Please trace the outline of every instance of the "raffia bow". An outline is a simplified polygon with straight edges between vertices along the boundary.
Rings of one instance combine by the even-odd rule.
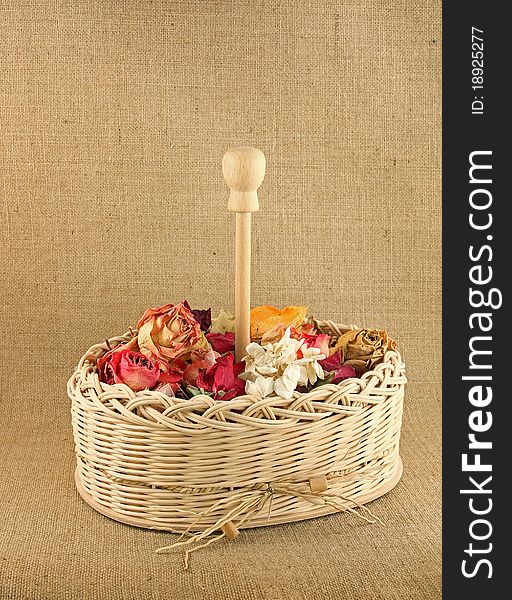
[[[354,499],[337,494],[329,493],[328,489],[324,491],[309,491],[299,488],[304,488],[304,484],[287,483],[266,483],[243,490],[227,498],[223,498],[201,513],[197,517],[173,544],[157,549],[156,553],[164,553],[183,546],[185,550],[184,563],[186,570],[189,566],[190,553],[209,546],[225,537],[235,538],[239,528],[248,523],[268,505],[268,513],[267,520],[271,520],[272,500],[276,494],[283,494],[303,499],[313,504],[329,506],[339,511],[348,511],[370,523],[382,522],[380,518],[373,514],[371,510]],[[190,535],[190,531],[211,513],[220,509],[226,511],[216,522],[203,531]],[[216,530],[222,530],[221,534],[211,537]],[[237,532],[230,536],[229,532]]]

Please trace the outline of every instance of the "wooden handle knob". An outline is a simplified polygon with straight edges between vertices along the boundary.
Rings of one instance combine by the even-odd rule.
[[[257,191],[263,180],[265,173],[266,160],[264,154],[259,149],[250,147],[233,147],[228,150],[223,157],[222,166],[224,178],[231,191],[228,204],[228,210],[232,212],[243,213],[259,211],[259,204],[257,195]]]

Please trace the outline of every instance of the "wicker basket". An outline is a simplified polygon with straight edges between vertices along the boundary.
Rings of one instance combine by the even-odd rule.
[[[110,347],[129,340],[136,332],[132,332],[92,347],[82,359],[68,384],[77,457],[76,485],[84,500],[102,514],[127,524],[174,532],[199,531],[201,538],[220,528],[228,537],[235,537],[238,528],[276,524],[311,518],[343,510],[355,511],[372,521],[371,513],[362,505],[392,489],[400,478],[402,469],[399,446],[405,378],[404,365],[398,352],[388,350],[382,363],[359,379],[348,379],[337,385],[325,384],[306,394],[295,392],[291,401],[272,396],[264,399],[247,395],[223,402],[204,395],[185,401],[152,391],[134,392],[124,384],[108,385],[99,381],[95,362]],[[317,325],[323,331],[336,337],[351,328],[321,320]]]

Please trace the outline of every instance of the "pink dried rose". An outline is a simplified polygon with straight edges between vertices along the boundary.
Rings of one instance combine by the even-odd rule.
[[[331,337],[327,334],[320,333],[318,334],[309,334],[301,332],[300,331],[298,339],[304,340],[304,345],[309,348],[309,347],[318,348],[321,354],[324,354],[327,358],[330,354],[329,344]]]
[[[235,397],[244,394],[245,390],[245,381],[238,378],[238,376],[244,369],[244,362],[234,363],[234,355],[229,353],[218,358],[215,364],[207,369],[199,371],[197,378],[197,387],[205,391],[213,394],[214,399],[219,400],[230,400]]]
[[[161,371],[159,381],[159,383],[170,385],[174,393],[178,391],[184,378],[184,373],[188,365],[186,362],[180,359],[176,359],[169,364],[165,366],[165,371]]]
[[[222,355],[228,352],[233,352],[235,348],[235,334],[232,332],[228,332],[224,333],[207,333],[206,337],[208,341],[211,345],[214,351]]]
[[[178,358],[188,359],[192,350],[202,348],[207,349],[209,345],[201,330],[200,325],[189,308],[182,302],[176,305],[168,304],[158,308],[148,308],[137,324],[138,332],[137,338],[129,344],[137,345],[140,352],[152,360],[160,360],[162,370],[167,371],[169,363]]]
[[[158,362],[152,361],[142,353],[132,351],[126,347],[122,347],[113,349],[98,360],[98,368],[100,380],[108,384],[118,383],[127,385],[136,392],[145,389],[152,388],[159,381],[161,373]]]
[[[200,370],[204,370],[209,368],[214,365],[219,354],[211,349],[209,350],[205,350],[193,351],[191,357],[192,362],[185,367],[183,374],[183,378],[186,383],[190,385],[196,386],[197,378]]]
[[[354,367],[350,365],[346,365],[342,364],[341,352],[334,352],[333,354],[324,359],[319,363],[324,371],[325,373],[336,372],[330,382],[335,384],[352,377],[357,377],[357,373]]]

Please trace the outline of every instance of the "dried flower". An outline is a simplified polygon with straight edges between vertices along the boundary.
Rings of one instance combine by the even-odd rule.
[[[352,378],[356,378],[358,375],[356,370],[353,366],[349,365],[343,365],[338,369],[337,369],[331,383],[336,384],[346,379]]]
[[[183,302],[176,305],[169,304],[158,308],[148,308],[137,325],[138,333],[136,340],[139,351],[151,359],[160,361],[162,370],[167,370],[167,366],[176,358],[188,358],[194,349],[209,349],[209,345],[202,332],[199,324],[192,313]]]
[[[224,310],[221,310],[218,316],[212,320],[211,331],[213,333],[219,333],[234,332],[235,318],[233,314],[228,312]]]
[[[342,359],[340,351],[336,351],[321,361],[321,365],[324,371],[329,372],[337,370],[342,364]]]
[[[195,386],[196,384],[198,375],[200,370],[204,370],[214,365],[219,354],[210,349],[211,350],[196,350],[191,353],[191,363],[186,366],[183,372],[183,379],[187,384]]]
[[[294,364],[301,366],[301,371],[298,382],[299,385],[305,385],[314,384],[319,379],[323,378],[324,375],[320,360],[326,356],[320,352],[319,348],[313,347],[306,347],[303,345],[300,349],[300,354],[303,357],[296,360]]]
[[[203,309],[192,309],[187,301],[184,301],[183,303],[185,307],[189,309],[192,313],[194,317],[199,324],[202,332],[206,333],[210,330],[212,322],[211,312],[210,308],[202,310]]]
[[[233,354],[229,353],[217,359],[214,365],[205,370],[200,370],[197,377],[197,386],[201,389],[212,394],[215,400],[229,400],[244,393],[245,386],[245,382],[237,377],[243,369],[243,363],[234,363],[234,358]]]
[[[246,380],[246,392],[264,397],[272,392],[271,385],[276,394],[286,399],[290,399],[298,385],[306,385],[313,384],[324,375],[319,361],[326,357],[318,348],[306,346],[304,340],[291,338],[291,329],[289,326],[280,340],[275,343],[268,343],[264,347],[254,341],[247,346],[247,356],[243,359],[245,363],[245,370],[240,377]],[[263,382],[262,378],[268,381]]]
[[[300,367],[295,364],[289,364],[284,370],[281,376],[274,381],[274,390],[277,395],[285,399],[291,399],[292,395],[298,384],[300,376]]]
[[[220,354],[224,354],[228,352],[233,352],[235,348],[235,336],[233,332],[219,333],[211,332],[206,334],[206,338],[211,345],[214,351]]]
[[[368,329],[350,330],[339,337],[332,352],[341,352],[344,366],[353,366],[358,373],[370,370],[379,363],[383,361],[384,356],[387,351],[396,349],[396,342],[388,336],[387,331]]]
[[[306,339],[307,336],[314,337],[317,335],[317,331],[311,323],[304,323],[296,327],[290,326],[291,333],[291,337],[295,339]],[[273,328],[264,333],[260,341],[261,345],[264,345],[268,343],[276,343],[282,338],[286,329],[285,325],[279,324]],[[307,344],[311,346],[316,344]],[[330,339],[330,335],[326,337]],[[318,334],[321,335],[328,335],[326,334]]]
[[[98,369],[100,380],[109,384],[118,383],[127,385],[136,392],[145,389],[151,388],[156,385],[161,375],[158,362],[154,362],[141,353],[132,351],[125,346],[121,346],[114,349],[103,356],[98,360]]]
[[[180,359],[174,359],[171,363],[164,365],[165,370],[160,373],[159,383],[165,383],[169,384],[172,388],[174,392],[177,392],[181,385],[183,378],[184,372],[187,366],[186,362]],[[160,364],[160,368],[162,368],[162,364]]]
[[[274,306],[264,305],[252,309],[250,314],[251,324],[251,340],[260,340],[265,333],[279,326],[284,328],[291,327],[299,327],[305,322],[308,308],[304,306],[288,306],[282,309],[278,309]]]
[[[274,380],[269,377],[257,376],[255,381],[248,380],[246,383],[245,390],[248,394],[254,395],[263,398],[271,395],[274,390]]]
[[[319,349],[321,354],[328,356],[330,351],[329,344],[331,337],[327,334],[320,333],[316,334],[309,334],[302,332],[298,332],[298,339],[304,340],[304,346],[309,348],[313,347]]]
[[[352,377],[357,377],[357,373],[354,367],[350,365],[342,365],[341,354],[337,351],[320,362],[320,363],[325,373],[334,373],[329,382],[335,384]]]
[[[278,342],[283,336],[286,330],[286,326],[279,324],[274,327],[263,334],[259,343],[263,346],[270,343],[273,344]]]

